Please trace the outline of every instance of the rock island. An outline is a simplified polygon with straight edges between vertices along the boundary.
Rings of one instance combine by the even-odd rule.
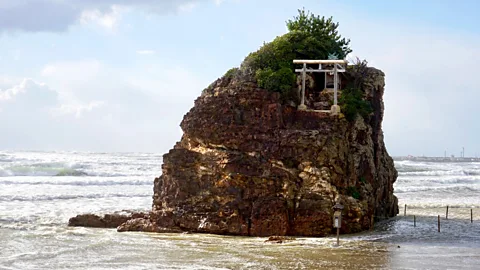
[[[118,227],[118,231],[191,232],[251,236],[324,236],[333,233],[333,207],[337,201],[344,204],[341,233],[353,233],[370,229],[376,221],[395,216],[398,212],[398,202],[393,193],[393,184],[398,176],[393,161],[385,147],[382,129],[384,110],[383,100],[385,77],[383,72],[358,59],[349,62],[344,60],[350,52],[349,41],[337,34],[338,22],[300,10],[298,15],[287,22],[288,33],[278,37],[247,56],[239,68],[233,68],[205,89],[181,123],[183,137],[163,158],[162,175],[154,180],[152,210],[148,213],[137,213],[120,218],[80,215],[70,220],[71,226],[89,226],[93,223],[101,227]]]

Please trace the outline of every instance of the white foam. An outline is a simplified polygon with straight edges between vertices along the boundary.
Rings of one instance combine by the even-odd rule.
[[[87,175],[105,177],[134,176],[146,176],[152,177],[160,175],[162,158],[157,154],[119,153],[110,154],[102,153],[41,152],[3,152],[0,158],[0,177],[19,176],[83,176]]]

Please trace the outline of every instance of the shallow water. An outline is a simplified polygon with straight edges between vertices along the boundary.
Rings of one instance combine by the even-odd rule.
[[[119,233],[111,229],[75,228],[67,227],[68,218],[80,213],[108,213],[124,209],[147,210],[151,207],[153,180],[160,173],[161,156],[156,154],[130,153],[105,154],[99,153],[43,152],[0,152],[0,269],[244,269],[479,269],[480,255],[480,175],[480,163],[432,163],[405,161],[395,162],[400,175],[394,187],[400,202],[400,216],[385,222],[377,223],[374,230],[356,235],[341,236],[341,245],[337,248],[335,237],[317,238],[302,238],[282,244],[265,243],[265,238],[234,237],[199,234],[175,234]],[[437,232],[437,215],[441,215],[441,232]],[[449,219],[445,219],[446,204],[450,206]],[[474,211],[474,222],[470,223],[470,208]],[[403,216],[403,204],[407,204],[407,216]],[[413,215],[416,215],[416,227],[413,227]]]

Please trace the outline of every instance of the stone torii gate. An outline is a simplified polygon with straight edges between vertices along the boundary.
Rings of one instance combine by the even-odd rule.
[[[337,103],[338,103],[338,84],[339,80],[338,75],[339,72],[345,72],[348,61],[346,60],[293,60],[293,64],[303,64],[303,69],[295,69],[295,72],[302,72],[302,84],[301,99],[301,103],[298,107],[298,110],[307,110],[305,103],[305,86],[306,72],[325,72],[325,83],[327,79],[327,73],[333,74],[334,78],[334,105],[332,106],[330,111],[332,115],[336,115],[340,112],[340,108]],[[307,68],[307,64],[317,64],[319,65],[318,69]],[[326,69],[322,68],[322,65],[330,67]],[[333,68],[331,67],[333,64]]]

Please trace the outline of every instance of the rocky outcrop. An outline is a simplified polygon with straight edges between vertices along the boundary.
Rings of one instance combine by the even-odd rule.
[[[182,231],[249,236],[324,236],[333,232],[333,206],[338,199],[344,206],[341,233],[352,233],[369,229],[375,220],[391,217],[398,213],[397,199],[393,194],[393,185],[397,176],[392,159],[385,148],[381,126],[383,115],[384,74],[378,70],[370,68],[368,77],[362,84],[364,99],[369,101],[373,108],[373,113],[364,118],[359,116],[353,121],[348,121],[343,117],[315,111],[300,111],[283,100],[280,94],[266,91],[247,78],[236,76],[225,76],[209,86],[195,102],[194,106],[185,116],[181,124],[184,133],[182,138],[163,158],[162,175],[154,180],[153,210],[147,215],[129,219],[118,227],[120,231],[178,232]],[[98,224],[93,221],[74,224]]]
[[[383,111],[384,74],[380,70],[371,69],[370,76],[363,86],[365,97],[372,104],[374,112],[368,119],[358,118],[352,123],[341,117],[310,111],[300,111],[283,103],[279,94],[260,89],[252,82],[230,77],[217,80],[195,102],[195,106],[185,116],[181,124],[184,134],[180,142],[164,156],[161,176],[154,181],[153,209],[149,223],[162,228],[173,228],[185,231],[239,235],[264,236],[281,235],[323,236],[332,232],[332,208],[337,197],[345,204],[341,232],[346,233],[358,232],[370,228],[373,220],[391,217],[397,214],[397,201],[393,194],[393,184],[397,176],[393,163],[385,148],[381,126]]]
[[[140,213],[127,214],[129,215],[121,214],[107,214],[102,217],[94,214],[84,214],[78,215],[69,219],[68,226],[72,226],[74,227],[79,226],[83,227],[106,228],[116,228],[121,225],[132,219],[139,219],[137,218],[143,219],[148,218],[148,214]]]
[[[268,243],[275,243],[279,244],[287,242],[295,241],[297,239],[293,237],[283,236],[271,236],[266,240],[263,242]]]

